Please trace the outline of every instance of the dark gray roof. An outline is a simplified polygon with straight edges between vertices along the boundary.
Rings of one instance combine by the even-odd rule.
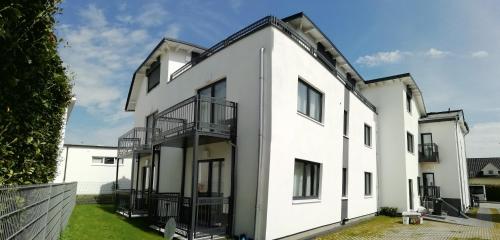
[[[468,173],[469,177],[473,177],[478,176],[480,172],[484,167],[490,163],[500,169],[500,157],[495,157],[497,158],[467,158]]]

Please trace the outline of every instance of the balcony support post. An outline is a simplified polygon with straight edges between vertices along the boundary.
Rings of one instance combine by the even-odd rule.
[[[197,189],[198,181],[198,153],[199,135],[197,131],[196,130],[193,139],[193,147],[192,170],[192,174],[191,201],[192,199],[191,206],[191,220],[189,228],[188,238],[189,240],[193,240],[195,238],[196,234],[196,213],[198,200],[197,202],[198,187]]]
[[[116,167],[115,184],[114,191],[115,209],[118,209],[118,193],[119,185],[118,187],[119,171],[119,166],[120,158],[116,158],[117,160]]]

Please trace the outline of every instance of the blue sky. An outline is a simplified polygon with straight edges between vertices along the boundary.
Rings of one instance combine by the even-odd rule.
[[[117,137],[133,126],[132,113],[127,113],[123,110],[133,72],[163,36],[176,38],[208,47],[262,17],[270,14],[280,17],[303,11],[322,29],[363,76],[368,79],[407,72],[412,74],[423,93],[427,111],[437,111],[460,108],[464,109],[471,131],[467,138],[467,156],[484,157],[500,155],[500,103],[498,91],[500,87],[500,43],[500,4],[496,1],[435,1],[286,1],[204,0],[100,1],[66,1],[62,4],[63,12],[58,18],[57,34],[67,42],[60,49],[60,53],[72,76],[77,102],[67,128],[66,143],[75,143],[116,145]]]

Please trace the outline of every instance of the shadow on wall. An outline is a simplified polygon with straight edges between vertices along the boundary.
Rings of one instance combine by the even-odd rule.
[[[77,204],[90,204],[94,203],[103,204],[109,204],[114,203],[114,190],[116,189],[130,189],[131,180],[127,178],[123,177],[118,180],[118,188],[116,188],[116,185],[114,181],[105,183],[100,186],[99,193],[95,194],[77,195]]]

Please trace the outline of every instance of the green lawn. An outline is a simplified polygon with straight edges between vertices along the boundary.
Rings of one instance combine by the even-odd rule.
[[[147,240],[152,239],[158,240],[162,239],[161,235],[158,232],[151,229],[145,224],[144,219],[128,219],[119,215],[114,212],[114,205],[85,204],[87,205],[76,205],[69,222],[69,224],[63,233],[61,240],[100,239],[143,239]]]
[[[318,240],[330,240],[349,237],[357,237],[361,236],[366,237],[375,237],[380,236],[383,232],[392,227],[398,223],[401,222],[401,218],[393,217],[382,216],[378,216],[373,218],[354,225],[353,226],[349,226],[338,231],[316,238]]]

